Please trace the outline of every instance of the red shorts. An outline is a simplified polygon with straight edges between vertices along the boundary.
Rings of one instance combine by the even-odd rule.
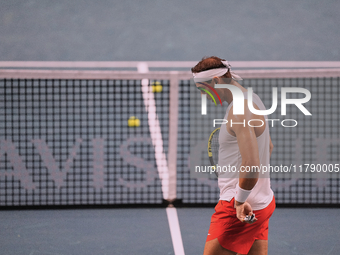
[[[252,224],[242,223],[236,216],[236,210],[234,207],[234,197],[230,202],[221,200],[218,203],[215,208],[215,213],[212,215],[210,227],[206,242],[217,238],[221,246],[231,251],[243,254],[247,254],[249,251],[255,240],[268,240],[268,229],[269,219],[276,208],[274,196],[273,199],[269,205],[265,208],[260,210],[254,210],[255,215],[258,220]]]

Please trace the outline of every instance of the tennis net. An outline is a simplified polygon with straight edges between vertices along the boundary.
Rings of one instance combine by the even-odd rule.
[[[219,192],[216,180],[207,178],[192,178],[190,171],[190,106],[191,97],[190,73],[185,71],[152,71],[143,73],[130,71],[48,70],[0,70],[0,207],[26,206],[135,205],[161,205],[167,202],[177,201],[187,205],[203,205],[217,203]],[[244,86],[254,88],[268,108],[271,104],[271,87],[304,87],[310,91],[313,99],[308,106],[314,118],[303,121],[294,129],[284,130],[281,126],[270,130],[275,149],[271,159],[271,165],[292,164],[316,164],[320,162],[334,165],[340,161],[339,100],[340,73],[338,69],[320,70],[303,69],[299,71],[265,70],[240,70]],[[332,178],[272,178],[272,184],[278,204],[323,204],[330,205],[339,204],[340,179],[336,175]],[[211,131],[207,126],[202,128],[207,133],[202,135],[208,137]],[[273,115],[272,119],[281,117]]]

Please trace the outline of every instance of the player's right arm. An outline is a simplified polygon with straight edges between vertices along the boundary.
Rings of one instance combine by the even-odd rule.
[[[254,187],[257,182],[258,178],[258,171],[251,172],[246,170],[251,168],[255,171],[255,168],[260,166],[259,152],[257,140],[254,127],[247,124],[253,117],[252,113],[248,110],[245,110],[245,113],[242,115],[236,115],[230,114],[228,117],[228,123],[239,123],[229,126],[230,130],[236,137],[238,145],[242,160],[240,169],[239,174],[239,187],[245,190],[250,190]],[[245,99],[245,107],[247,101]],[[243,122],[245,124],[239,124]],[[233,110],[231,108],[230,112]]]
[[[259,171],[256,171],[260,164],[258,145],[254,127],[247,125],[248,121],[253,117],[252,113],[246,109],[244,115],[231,115],[228,123],[232,122],[233,123],[245,123],[243,124],[237,124],[232,126],[230,130],[236,137],[238,145],[242,159],[239,176],[239,181],[237,189],[237,193],[235,197],[235,205],[237,217],[240,221],[245,222],[245,216],[251,216],[253,213],[252,209],[249,203],[245,202],[246,198],[242,199],[244,195],[248,195],[256,184],[258,180]],[[248,172],[243,170],[248,169],[246,168],[256,170],[253,172]],[[252,221],[248,221],[247,223],[252,223],[257,220],[256,218]],[[246,106],[246,100],[245,103]]]

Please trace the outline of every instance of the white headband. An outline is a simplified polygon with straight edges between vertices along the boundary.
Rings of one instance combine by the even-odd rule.
[[[220,61],[224,64],[225,68],[220,68],[212,69],[205,71],[204,71],[197,73],[193,73],[194,81],[197,82],[202,82],[210,80],[214,78],[215,77],[219,77],[223,75],[229,71],[227,70],[231,70],[231,65],[227,62],[229,61]],[[242,80],[242,78],[233,72],[230,71],[231,75],[234,80]]]

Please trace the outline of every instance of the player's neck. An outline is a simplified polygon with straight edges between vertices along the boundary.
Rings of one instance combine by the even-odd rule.
[[[229,91],[231,90],[225,89],[224,90],[224,101],[227,101],[228,105],[229,104],[233,101],[233,97],[231,92]],[[231,81],[231,85],[233,85],[239,88],[242,92],[242,93],[247,92],[247,89],[246,89],[237,82],[233,80]]]

